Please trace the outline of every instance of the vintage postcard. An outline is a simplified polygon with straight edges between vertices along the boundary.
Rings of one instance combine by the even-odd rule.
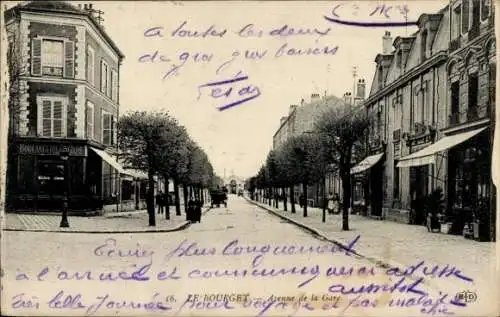
[[[496,103],[497,62],[495,4],[493,0],[403,1],[1,1],[1,129],[0,133],[1,259],[1,315],[10,316],[496,316],[500,314],[498,239],[500,141]]]

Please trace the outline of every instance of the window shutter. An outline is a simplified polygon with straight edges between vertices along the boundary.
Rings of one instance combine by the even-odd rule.
[[[112,100],[116,101],[117,103],[118,99],[118,74],[116,70],[113,70],[112,73]]]
[[[89,139],[93,139],[94,137],[94,108],[92,103],[88,102],[87,103],[87,115],[86,113],[87,119],[87,138]]]
[[[106,95],[111,98],[112,94],[112,71],[111,73],[110,68],[108,65],[107,69],[107,73],[106,71],[107,76]]]
[[[111,141],[111,115],[108,113],[104,113],[103,116],[103,140],[103,144],[110,145]]]
[[[64,126],[63,121],[63,105],[61,101],[54,101],[53,104],[53,136],[56,137],[61,137],[65,135],[64,131],[63,130]]]
[[[42,103],[42,136],[50,137],[52,133],[52,105],[51,101],[47,100],[43,100]]]
[[[94,85],[94,52],[91,48],[90,45],[87,50],[87,78],[88,82],[92,85]]]
[[[112,136],[112,144],[115,145],[117,144],[117,126],[116,117],[114,116],[110,117],[112,118],[112,128],[111,132]]]
[[[35,39],[37,38],[33,39],[32,38],[31,57],[31,74],[34,76],[41,76],[42,74],[42,66],[41,62],[42,48],[42,40],[40,39]]]
[[[100,67],[100,91],[102,92],[106,91],[103,89],[105,89],[104,82],[105,82],[104,69],[104,61],[101,60]]]
[[[74,42],[70,41],[65,41],[64,44],[65,64],[64,62],[64,77],[69,78],[74,78]]]

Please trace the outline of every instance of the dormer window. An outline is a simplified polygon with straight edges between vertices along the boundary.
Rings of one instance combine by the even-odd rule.
[[[462,2],[461,23],[461,30],[462,34],[466,34],[468,32],[469,28],[469,0],[465,0]]]
[[[383,85],[383,68],[384,67],[380,66],[378,68],[378,82],[380,87],[384,86]]]
[[[403,53],[401,49],[400,48],[397,52],[396,57],[396,63],[397,67],[401,69],[403,68],[403,64],[402,59]]]
[[[424,30],[421,35],[421,43],[420,50],[421,60],[422,62],[425,61],[426,57],[427,47],[427,30]]]

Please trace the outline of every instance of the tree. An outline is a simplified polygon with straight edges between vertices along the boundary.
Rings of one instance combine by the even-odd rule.
[[[317,182],[322,177],[323,165],[324,165],[321,153],[321,144],[317,135],[313,134],[302,134],[291,138],[286,141],[283,147],[285,158],[285,162],[283,162],[288,171],[288,176],[287,176],[292,184],[302,184],[304,198],[303,213],[304,217],[308,217],[307,210],[307,193],[308,185],[311,185]]]
[[[323,151],[323,155],[327,163],[335,164],[339,170],[342,182],[343,194],[342,202],[343,208],[342,226],[343,230],[349,230],[348,213],[351,197],[351,178],[350,171],[358,159],[353,156],[360,152],[358,149],[363,146],[363,140],[370,123],[369,117],[363,108],[356,108],[350,105],[343,107],[336,107],[325,112],[323,116],[317,123],[315,127],[315,131],[320,137]]]
[[[125,165],[135,169],[147,171],[148,177],[147,208],[149,216],[149,225],[155,227],[156,223],[154,205],[154,198],[155,176],[166,171],[165,162],[166,151],[170,151],[169,147],[172,143],[170,131],[176,130],[177,122],[165,112],[156,112],[136,111],[123,115],[118,122],[118,143],[120,151],[120,155]]]

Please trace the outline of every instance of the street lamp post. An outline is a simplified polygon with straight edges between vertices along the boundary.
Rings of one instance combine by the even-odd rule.
[[[67,216],[68,208],[68,201],[69,179],[68,166],[69,152],[68,151],[64,151],[60,152],[60,159],[64,162],[64,171],[65,187],[63,199],[62,210],[62,216],[60,224],[61,229],[62,228],[69,228],[68,215]]]

